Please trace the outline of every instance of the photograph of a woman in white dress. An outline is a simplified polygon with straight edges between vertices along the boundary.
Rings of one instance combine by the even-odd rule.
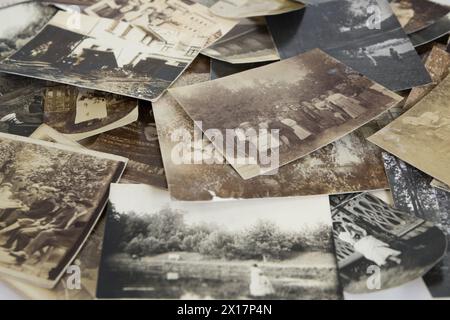
[[[250,269],[250,288],[249,286],[251,296],[256,297],[265,297],[271,295],[275,293],[273,286],[268,277],[264,275],[263,271],[259,268],[257,264],[254,264]]]
[[[338,262],[340,283],[345,292],[353,294],[370,293],[375,289],[368,283],[373,280],[374,275],[378,277],[379,285],[375,290],[383,290],[399,286],[423,276],[437,263],[442,259],[446,251],[446,236],[438,227],[431,222],[399,210],[389,205],[370,193],[330,196],[332,211],[334,242]],[[372,271],[374,267],[378,270],[377,275]]]
[[[363,255],[366,259],[375,263],[379,266],[384,266],[387,262],[389,260],[398,264],[402,263],[399,257],[401,255],[401,251],[392,249],[389,244],[378,239],[371,235],[368,235],[366,230],[354,224],[349,224],[343,223],[342,227],[345,231],[339,233],[339,239],[353,246],[354,250]]]

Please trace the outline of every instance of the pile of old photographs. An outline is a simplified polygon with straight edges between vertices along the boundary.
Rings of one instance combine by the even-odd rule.
[[[450,149],[450,1],[440,0],[177,0],[77,0],[35,1],[7,0],[0,3],[0,232],[0,280],[32,299],[148,298],[153,299],[341,299],[398,287],[422,278],[433,298],[450,298]]]

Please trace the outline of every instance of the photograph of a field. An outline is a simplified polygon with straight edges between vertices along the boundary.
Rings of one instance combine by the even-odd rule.
[[[98,286],[97,297],[104,298],[239,299],[253,298],[258,299],[337,299],[341,297],[336,271],[336,263],[332,252],[331,221],[327,197],[294,198],[282,201],[277,200],[249,201],[229,203],[187,204],[171,201],[168,192],[141,185],[112,184]]]

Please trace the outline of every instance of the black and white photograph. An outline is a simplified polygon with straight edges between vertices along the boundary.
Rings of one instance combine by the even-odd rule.
[[[67,85],[52,85],[45,90],[43,99],[44,105],[44,123],[71,139],[77,141],[91,137],[129,124],[135,122],[138,118],[138,100],[117,95],[105,92],[83,89]]]
[[[409,34],[422,30],[429,26],[450,12],[450,6],[445,6],[429,0],[389,0],[392,9],[406,33]]]
[[[97,298],[207,299],[340,299],[341,294],[338,282],[336,262],[333,251],[330,211],[328,197],[311,197],[254,201],[248,200],[228,202],[186,203],[171,201],[167,191],[143,185],[112,184],[105,233],[97,290]]]
[[[421,219],[432,222],[444,232],[447,237],[447,250],[450,249],[449,243],[450,241],[450,193],[435,188],[430,185],[432,178],[419,170],[407,164],[394,156],[387,153],[383,153],[383,157],[387,174],[391,187],[395,207],[400,210],[411,214]],[[447,253],[441,262],[432,269],[424,276],[424,280],[428,287],[431,294],[435,297],[450,297],[450,275],[448,271],[450,267],[450,253],[447,251]]]
[[[335,247],[338,262],[340,282],[345,292],[356,294],[368,293],[396,287],[421,277],[436,265],[445,256],[447,245],[446,236],[439,227],[430,222],[406,212],[395,209],[373,195],[366,193],[335,196],[330,197],[331,204]]]
[[[339,139],[362,126],[398,104],[402,98],[351,69],[320,50],[316,49],[292,58],[222,78],[189,86],[172,88],[168,91],[178,102],[192,119],[203,124],[201,129],[217,149],[245,180],[264,174],[271,173],[276,169],[307,155]],[[236,149],[229,142],[232,134],[243,133],[237,136],[239,141],[245,140],[249,147]],[[247,136],[248,132],[266,131],[267,137],[261,137]],[[222,136],[215,139],[213,135]]]
[[[53,288],[64,273],[65,269],[77,254],[99,218],[107,201],[109,183],[118,181],[126,165],[127,159],[115,156],[64,145],[6,134],[0,133],[0,272],[9,277],[14,277],[35,285],[46,288]]]
[[[201,53],[212,58],[226,62],[235,64],[250,63],[255,63],[267,61],[275,61],[280,59],[271,35],[268,30],[264,19],[244,19],[226,35],[207,48],[203,49]]]
[[[85,88],[99,90],[147,100],[156,100],[192,61],[202,48],[203,44],[190,43],[180,50],[179,46],[175,48],[160,41],[158,36],[146,30],[122,21],[88,16],[81,14],[59,11],[38,34],[21,48],[0,64],[0,71],[58,82]]]
[[[47,86],[47,82],[43,81],[6,74],[0,74],[0,132],[14,134],[22,136],[29,136],[44,122],[44,93]]]
[[[24,45],[36,35],[54,15],[57,11],[55,8],[43,5],[39,3],[30,1],[23,3],[14,5],[4,8],[0,8],[0,21],[2,21],[2,27],[0,30],[0,61],[6,58]],[[20,19],[8,19],[12,16],[20,17]]]
[[[138,183],[147,184],[162,188],[167,189],[167,184],[159,145],[157,132],[151,104],[146,101],[139,101],[139,116],[137,121],[127,125],[101,134],[93,138],[83,141],[82,144],[89,149],[125,157],[129,159],[127,166],[121,178],[121,183]]]
[[[208,45],[227,34],[238,22],[237,20],[225,19],[211,13],[208,7],[194,1],[174,0],[99,0],[94,4],[83,10],[87,15],[125,21],[135,26],[139,26],[157,36],[165,45],[165,47],[170,47],[174,50],[181,49],[187,45],[194,43],[203,48]],[[160,53],[161,55],[165,54],[163,49]],[[181,56],[185,53],[180,52]]]
[[[281,58],[286,59],[315,48],[319,48],[345,64],[376,82],[393,91],[400,91],[427,84],[432,82],[418,55],[391,9],[388,2],[384,0],[331,0],[309,5],[303,10],[280,15],[267,17],[267,23]]]
[[[436,40],[449,34],[450,30],[450,14],[448,14],[441,18],[433,24],[427,28],[414,33],[408,36],[415,47],[419,47],[429,43]]]

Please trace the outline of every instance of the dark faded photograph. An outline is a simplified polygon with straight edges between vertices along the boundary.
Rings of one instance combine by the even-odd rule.
[[[402,98],[358,73],[318,49],[286,60],[219,79],[189,86],[173,88],[168,91],[179,103],[194,121],[201,121],[202,130],[215,147],[238,172],[245,179],[268,173],[279,167],[298,159],[339,139],[370,121],[399,103]],[[233,140],[250,146],[236,150],[229,142],[235,132],[237,139]],[[272,161],[275,156],[278,164],[262,158],[265,152]],[[250,132],[262,132],[261,137],[256,137],[250,136]],[[264,133],[266,131],[268,143],[263,143],[265,139]],[[223,138],[216,139],[212,136],[219,135]],[[256,150],[258,154],[252,154],[251,150]],[[273,90],[278,91],[275,96]]]
[[[88,16],[80,14],[75,14],[59,11],[43,29],[31,40],[19,50],[3,61],[0,65],[0,70],[7,72],[93,89],[149,100],[156,100],[182,72],[198,53],[201,48],[184,47],[181,56],[178,47],[174,49],[170,46],[162,48],[165,44],[161,42],[157,36],[146,30],[122,21]],[[164,49],[164,57],[159,53]]]
[[[393,91],[400,91],[432,82],[420,59],[391,9],[388,2],[384,0],[336,0],[334,1],[326,1],[310,5],[303,10],[275,16],[267,17],[267,23],[282,60],[316,48],[319,48],[340,61],[374,81]]]
[[[24,280],[40,287],[53,288],[61,277],[65,269],[78,252],[96,223],[106,203],[109,184],[118,181],[126,165],[126,159],[120,157],[52,143],[10,135],[1,133],[0,141],[0,272]]]
[[[54,8],[37,3],[28,1],[27,3],[23,3],[0,9],[0,21],[2,21],[2,26],[0,30],[0,60],[2,60],[19,49],[35,36],[41,30],[57,11],[55,8]],[[20,19],[10,19],[11,16],[20,17]]]
[[[147,184],[163,188],[167,187],[155,123],[151,103],[144,101],[139,101],[139,115],[138,120],[128,125],[101,134],[82,144],[92,150],[119,155],[129,159],[126,169],[121,179],[121,183],[140,183]]]
[[[272,61],[279,60],[279,56],[272,38],[266,26],[265,20],[259,19],[246,19],[242,21],[227,34],[211,46],[202,50],[202,54],[206,55],[212,58],[230,63],[254,63],[266,61]]]
[[[336,262],[333,252],[330,211],[327,197],[316,197],[251,201],[195,203],[183,203],[170,200],[169,192],[143,185],[112,184],[105,233],[97,290],[97,298],[207,299],[340,299],[341,294],[338,282]]]
[[[414,47],[418,47],[426,44],[436,40],[446,35],[450,32],[450,14],[446,15],[433,24],[427,28],[414,33],[409,36],[412,43]]]
[[[127,125],[137,120],[138,116],[138,100],[108,93],[84,89],[66,85],[54,85],[45,89],[44,98],[44,122],[59,132],[76,141],[84,139],[111,130]]]
[[[393,208],[378,198],[367,193],[330,197],[332,212],[335,246],[338,263],[340,282],[346,292],[351,293],[367,293],[399,286],[422,276],[441,260],[446,253],[447,241],[445,234],[436,226],[432,223],[405,212]]]
[[[389,0],[390,4],[393,11],[406,33],[410,34],[416,32],[429,26],[450,12],[450,7],[444,6],[432,1],[426,0]]]
[[[0,74],[0,132],[8,133],[23,136],[29,136],[43,123],[44,113],[44,92],[47,86],[46,82],[12,75]]]
[[[394,201],[395,207],[400,210],[411,214],[417,217],[431,222],[441,229],[447,237],[447,253],[441,262],[432,269],[424,276],[424,280],[428,287],[431,294],[435,297],[450,297],[450,276],[449,272],[450,264],[449,242],[450,228],[450,193],[431,187],[430,182],[434,179],[419,170],[405,163],[394,156],[387,153],[383,153],[383,157]]]

